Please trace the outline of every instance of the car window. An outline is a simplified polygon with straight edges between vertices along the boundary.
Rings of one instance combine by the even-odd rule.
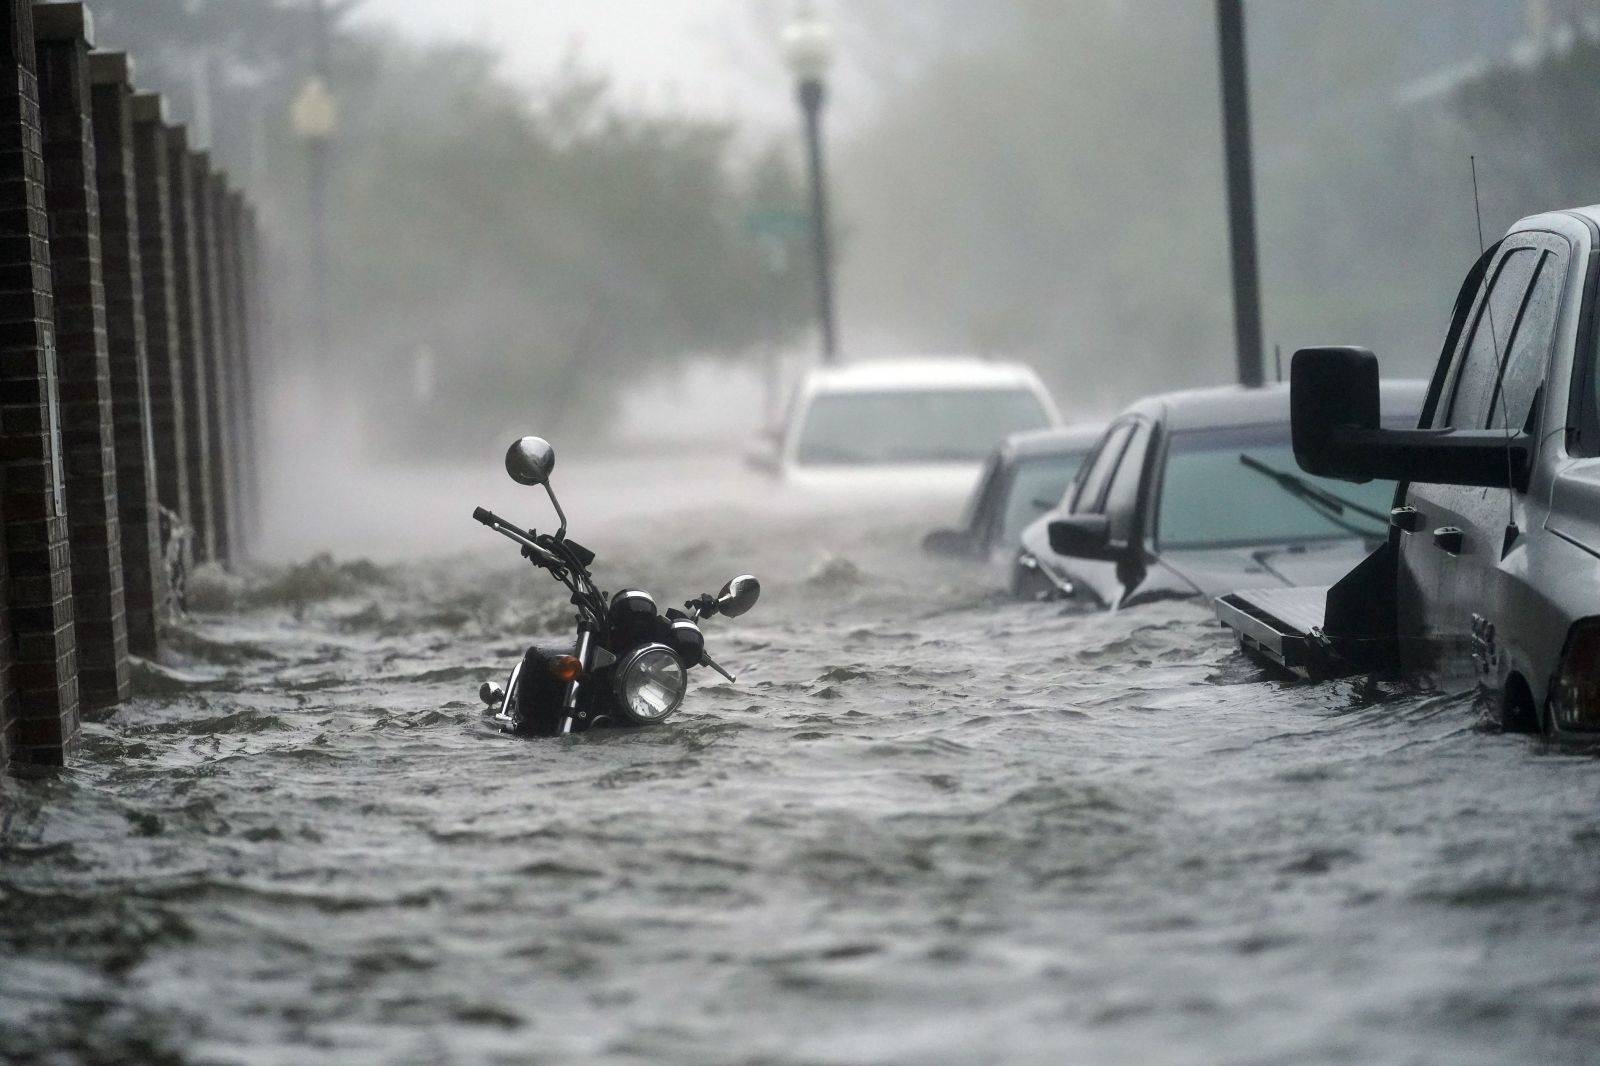
[[[1527,423],[1534,395],[1543,380],[1552,343],[1566,276],[1566,257],[1550,250],[1541,254],[1532,284],[1526,297],[1520,321],[1513,336],[1501,371],[1500,380],[1489,408],[1483,428],[1519,431]]]
[[[1121,422],[1108,429],[1079,481],[1072,513],[1099,513],[1106,487],[1134,427],[1132,422]]]
[[[1483,424],[1501,363],[1501,354],[1506,350],[1526,293],[1542,253],[1533,248],[1520,247],[1507,250],[1496,268],[1487,299],[1480,301],[1471,335],[1463,349],[1464,354],[1455,368],[1450,390],[1451,401],[1435,416],[1434,427],[1480,428]]]
[[[1082,453],[1036,456],[1018,462],[1013,475],[1004,515],[999,531],[999,542],[1009,544],[1018,541],[1024,528],[1046,511],[1055,506],[1085,458]]]
[[[1106,495],[1105,510],[1109,520],[1111,544],[1126,544],[1132,536],[1145,465],[1145,456],[1152,434],[1150,423],[1139,422],[1134,431],[1113,476]]]
[[[1051,418],[1037,396],[1025,389],[926,390],[822,393],[813,397],[797,440],[797,460],[802,464],[843,464],[975,462],[988,455],[998,439],[1015,432],[1048,427]]]
[[[1362,485],[1304,475],[1296,465],[1287,424],[1173,432],[1166,454],[1155,534],[1161,548],[1168,550],[1299,543],[1358,537],[1376,541],[1386,536],[1395,483],[1375,480]],[[1341,513],[1314,504],[1259,468],[1296,479],[1313,490],[1342,498]],[[1246,456],[1260,467],[1251,467],[1240,457]]]

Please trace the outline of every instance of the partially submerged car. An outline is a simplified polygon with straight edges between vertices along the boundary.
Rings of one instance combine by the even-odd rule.
[[[790,486],[819,493],[957,501],[970,492],[995,441],[1011,433],[1058,426],[1061,420],[1051,397],[1035,373],[1025,365],[968,358],[931,358],[865,362],[812,370],[797,390],[788,421],[779,436],[777,451],[763,464]]]
[[[1265,591],[1247,586],[1217,602],[1218,613],[1251,654],[1310,677],[1394,669],[1446,691],[1475,691],[1509,728],[1541,728],[1549,734],[1600,734],[1600,371],[1597,361],[1597,290],[1600,286],[1600,206],[1523,218],[1472,266],[1458,297],[1418,430],[1384,429],[1376,358],[1364,348],[1318,348],[1299,351],[1292,362],[1294,450],[1300,467],[1311,474],[1359,483],[1373,479],[1399,480],[1383,545],[1331,587]]]
[[[1082,463],[1103,432],[1103,425],[1088,424],[1013,434],[1002,440],[988,459],[958,527],[934,530],[924,538],[923,549],[933,554],[980,560],[1008,568],[1018,547],[1023,529],[1041,514],[1056,506]]]
[[[1333,580],[1384,538],[1392,485],[1371,484],[1355,489],[1298,473],[1292,461],[1289,388],[1276,385],[1255,388],[1229,387],[1155,395],[1135,403],[1111,423],[1060,506],[1025,529],[1013,572],[1012,589],[1022,596],[1067,595],[1112,608],[1155,599],[1217,595],[1247,582],[1288,586]],[[1388,411],[1403,423],[1413,426],[1425,392],[1422,382],[1387,382],[1383,387]]]

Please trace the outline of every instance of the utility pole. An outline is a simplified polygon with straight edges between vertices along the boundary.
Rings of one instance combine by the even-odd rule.
[[[1261,318],[1245,32],[1242,0],[1217,0],[1217,15],[1226,178],[1238,380],[1241,385],[1258,386],[1263,383]]]

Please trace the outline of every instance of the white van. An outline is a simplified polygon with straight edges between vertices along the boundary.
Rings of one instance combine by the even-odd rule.
[[[1037,375],[1025,365],[969,358],[925,358],[875,361],[812,370],[798,388],[787,420],[777,436],[777,453],[764,464],[790,486],[822,493],[884,493],[902,496],[966,498],[975,485],[985,461],[999,440],[1013,433],[1060,426],[1059,411]]]

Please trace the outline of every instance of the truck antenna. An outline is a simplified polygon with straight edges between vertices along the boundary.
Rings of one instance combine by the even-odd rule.
[[[1492,291],[1486,297],[1485,310],[1488,314],[1496,366],[1496,383],[1491,392],[1491,418],[1494,406],[1499,406],[1503,427],[1508,478],[1507,501],[1508,515],[1502,557],[1512,544],[1517,532],[1511,489],[1514,472],[1514,465],[1511,447],[1512,435],[1509,423],[1509,413],[1503,392],[1504,371],[1492,309]],[[1478,180],[1474,153],[1469,155],[1469,164],[1471,171],[1474,207],[1480,258],[1485,249]],[[1494,280],[1490,277],[1491,286]]]
[[[1478,181],[1475,160],[1475,155],[1469,154],[1469,165],[1471,172],[1474,208],[1479,252],[1480,257],[1485,249]]]

